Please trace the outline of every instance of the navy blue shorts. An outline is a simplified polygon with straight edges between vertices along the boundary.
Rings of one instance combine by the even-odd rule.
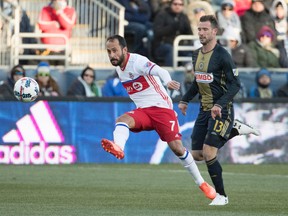
[[[192,150],[202,150],[204,144],[215,147],[219,149],[226,143],[229,137],[231,130],[233,127],[234,115],[234,111],[233,107],[228,108],[230,109],[226,108],[222,109],[221,114],[222,112],[222,118],[216,117],[214,121],[211,116],[211,111],[206,111],[200,110],[199,114],[196,120],[193,131],[191,136],[192,142]]]

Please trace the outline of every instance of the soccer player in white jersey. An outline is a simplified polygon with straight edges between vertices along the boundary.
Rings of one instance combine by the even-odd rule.
[[[123,85],[127,91],[130,97],[136,104],[137,108],[118,117],[116,121],[115,129],[113,133],[113,141],[102,139],[101,144],[104,149],[119,159],[124,159],[124,150],[126,142],[129,136],[129,131],[136,132],[154,130],[157,132],[162,140],[167,142],[170,148],[179,159],[191,175],[198,186],[209,199],[214,199],[216,195],[215,189],[208,184],[202,177],[196,164],[190,152],[182,144],[178,121],[175,111],[173,109],[173,104],[164,87],[161,81],[170,89],[179,90],[180,83],[171,79],[169,72],[160,67],[145,57],[138,54],[128,52],[126,41],[122,36],[115,35],[108,38],[106,42],[106,46],[111,65],[116,66],[116,70]]]

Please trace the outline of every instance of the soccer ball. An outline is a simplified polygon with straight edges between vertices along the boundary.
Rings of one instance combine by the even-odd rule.
[[[14,94],[16,98],[20,101],[25,102],[31,102],[35,100],[38,96],[39,92],[39,86],[37,82],[33,79],[29,77],[23,77],[16,82],[14,86]]]

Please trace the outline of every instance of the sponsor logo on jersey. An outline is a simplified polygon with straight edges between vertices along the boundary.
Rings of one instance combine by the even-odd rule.
[[[130,94],[133,94],[144,90],[148,88],[149,88],[150,85],[149,84],[145,78],[146,77],[141,76],[136,79],[128,82],[124,82],[123,85],[127,91],[129,95]]]
[[[209,83],[213,82],[213,74],[211,73],[200,72],[196,71],[195,74],[195,78],[198,83]]]

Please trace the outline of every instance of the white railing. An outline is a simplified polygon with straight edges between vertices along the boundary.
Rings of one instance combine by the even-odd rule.
[[[71,50],[71,57],[66,60],[67,64],[73,66],[81,66],[89,64],[89,65],[97,67],[111,67],[106,52],[105,46],[107,37],[114,34],[124,35],[124,26],[126,22],[124,18],[125,8],[114,0],[68,0],[69,5],[75,8],[77,15],[77,23],[72,33],[72,38],[69,39]],[[26,11],[30,19],[31,24],[35,26],[35,35],[28,37],[33,38],[38,37],[41,32],[38,27],[37,23],[40,11],[44,6],[49,4],[50,0],[22,0],[18,2],[22,8]],[[12,65],[20,59],[27,60],[33,57],[31,56],[23,55],[17,52],[24,48],[24,44],[21,43],[21,38],[17,36],[13,36],[13,45],[7,49],[12,53],[9,57],[14,57],[10,60]],[[35,44],[26,44],[25,46],[34,49],[37,45]],[[10,62],[4,61],[0,59],[0,65],[5,65],[10,64]],[[19,12],[18,17],[14,18],[14,23],[19,23],[20,21]],[[19,25],[13,26],[18,29],[14,30],[15,34],[19,32]],[[35,55],[33,59],[41,59],[44,57]],[[47,56],[47,60],[55,58]],[[10,50],[13,46],[14,50]],[[3,39],[0,39],[2,44]]]
[[[10,55],[11,61],[11,66],[19,64],[19,60],[63,60],[66,67],[69,65],[69,59],[70,61],[69,54],[69,42],[68,38],[64,35],[62,34],[40,33],[17,33],[19,34],[15,34],[12,36],[11,45],[11,51]],[[62,38],[65,40],[65,44],[63,45],[44,44],[38,43],[33,44],[29,43],[30,44],[25,44],[21,43],[21,42],[23,38]],[[36,50],[40,51],[41,50],[62,50],[65,52],[55,55],[57,54],[47,55],[34,55],[22,54],[24,49],[28,49],[33,50],[36,52]]]
[[[20,8],[16,6],[14,6],[15,16],[15,18],[13,18],[9,17],[0,10],[0,65],[9,65],[10,63],[10,54],[11,42],[11,38],[14,33],[19,31],[19,25],[14,26],[15,20],[16,17],[19,21],[20,20],[19,16],[20,12]]]
[[[178,53],[181,51],[182,52],[187,52],[187,53],[195,50],[202,46],[199,42],[199,37],[194,35],[179,35],[174,39],[173,46],[173,68],[175,69],[179,68],[178,64],[180,63],[187,62],[185,63],[192,62],[192,57],[190,56],[182,56]],[[227,39],[221,36],[217,36],[217,40],[222,40],[227,41]],[[188,44],[194,44],[192,45],[184,45],[183,41],[188,41]],[[231,51],[229,47],[225,46],[224,47],[228,50],[229,54]]]

